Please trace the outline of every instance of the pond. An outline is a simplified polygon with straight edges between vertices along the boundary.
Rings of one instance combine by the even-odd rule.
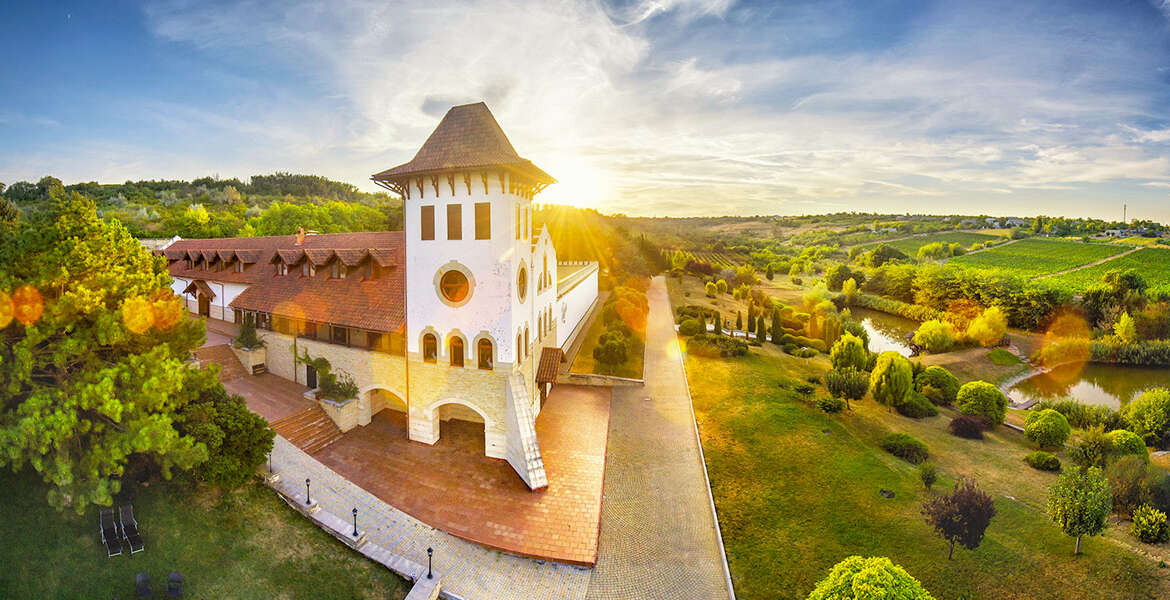
[[[1116,409],[1128,402],[1147,389],[1157,387],[1170,388],[1170,369],[1165,368],[1125,366],[1095,363],[1060,366],[1049,372],[1032,376],[1017,383],[1009,389],[1009,394],[1014,402],[1020,403],[1030,400],[1040,401],[1070,398],[1082,403],[1104,405]]]
[[[852,316],[867,332],[869,336],[869,350],[878,353],[891,350],[910,357],[911,352],[907,335],[915,332],[920,324],[916,321],[887,313],[859,307],[850,307]]]

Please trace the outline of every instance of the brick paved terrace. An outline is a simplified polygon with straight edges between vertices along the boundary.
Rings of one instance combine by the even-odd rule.
[[[536,429],[549,482],[547,490],[530,491],[506,461],[484,457],[483,424],[452,420],[442,423],[440,442],[430,446],[408,441],[405,414],[387,409],[376,415],[369,426],[356,428],[313,456],[346,478],[391,505],[429,525],[465,539],[514,554],[580,565],[593,565],[596,560],[610,403],[610,389],[584,386],[556,386],[537,420]]]

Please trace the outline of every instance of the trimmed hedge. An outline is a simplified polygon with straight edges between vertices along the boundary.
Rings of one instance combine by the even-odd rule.
[[[880,445],[882,449],[893,455],[913,464],[918,464],[925,461],[929,457],[929,453],[926,445],[921,441],[905,433],[895,433],[887,436],[882,440]]]
[[[679,334],[683,336],[692,336],[701,333],[702,326],[697,319],[689,318],[680,323]]]
[[[1030,411],[1025,420],[1025,437],[1043,448],[1057,448],[1063,445],[1071,433],[1071,428],[1066,418],[1060,412],[1050,409],[1046,409],[1039,411]]]
[[[946,369],[939,366],[929,366],[915,377],[915,389],[937,405],[951,405],[956,399],[960,384],[957,378]],[[928,386],[934,389],[934,392],[928,393],[923,390]]]
[[[1048,471],[1059,471],[1061,467],[1060,460],[1053,454],[1043,451],[1034,451],[1025,456],[1023,461],[1031,467],[1039,470]]]
[[[1131,431],[1121,429],[1108,432],[1105,437],[1109,441],[1111,454],[1118,456],[1135,455],[1148,458],[1148,455],[1145,444],[1141,437]]]
[[[911,418],[918,419],[936,416],[939,410],[929,400],[919,393],[910,391],[902,402],[895,407],[898,413]]]
[[[972,381],[961,386],[956,398],[957,406],[963,414],[974,415],[982,417],[991,425],[998,425],[1003,423],[1007,404],[1007,398],[995,385],[982,381]]]
[[[701,333],[690,338],[687,343],[687,351],[698,356],[717,357],[735,357],[747,355],[748,345],[745,341],[725,336],[706,333]]]

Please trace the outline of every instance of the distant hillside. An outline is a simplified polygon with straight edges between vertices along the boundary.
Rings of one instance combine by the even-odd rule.
[[[326,233],[340,232],[398,230],[402,225],[401,201],[389,194],[362,192],[351,184],[334,181],[319,176],[277,173],[252,176],[247,184],[239,179],[151,180],[114,184],[82,183],[64,186],[65,191],[75,191],[95,201],[102,217],[119,220],[137,237],[170,237],[176,235],[188,238],[291,234],[299,227]],[[18,182],[0,190],[23,212],[35,211],[48,198],[49,190],[63,184],[55,178],[46,176],[36,183]]]

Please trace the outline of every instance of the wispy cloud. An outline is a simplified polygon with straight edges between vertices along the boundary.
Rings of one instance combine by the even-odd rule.
[[[740,5],[730,0],[637,0],[633,2],[473,0],[455,6],[429,0],[266,3],[252,0],[205,3],[178,0],[150,3],[144,11],[148,30],[158,39],[209,58],[236,77],[244,91],[227,104],[136,99],[125,107],[186,148],[173,150],[192,168],[239,175],[276,169],[312,171],[365,185],[367,175],[408,159],[450,104],[486,100],[519,150],[561,179],[544,196],[635,214],[779,213],[830,210],[1064,212],[1075,204],[1057,199],[1059,193],[1091,205],[1104,184],[1134,194],[1155,192],[1149,182],[1170,179],[1170,86],[1165,81],[1164,31],[1138,30],[1132,14],[1094,9],[1079,13],[1044,4],[939,2],[917,10],[883,5],[879,19],[838,3]],[[128,144],[110,169],[139,164],[151,147]],[[257,68],[293,74],[271,87],[248,81]],[[1153,0],[1153,6],[1170,15],[1170,0]],[[150,168],[120,178],[159,174]]]

